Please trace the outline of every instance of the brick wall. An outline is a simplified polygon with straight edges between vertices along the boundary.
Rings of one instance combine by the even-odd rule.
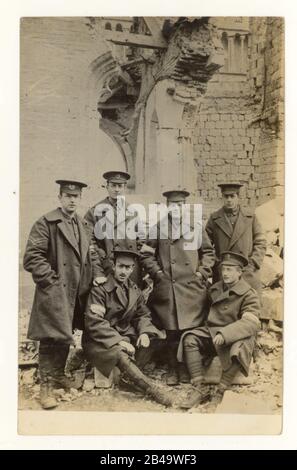
[[[283,133],[284,121],[284,22],[282,18],[255,18],[250,21],[251,36],[249,56],[250,66],[248,76],[250,91],[249,105],[253,113],[252,127],[259,132],[259,138],[254,153],[254,161],[255,173],[258,184],[259,201],[265,201],[277,196],[283,196],[284,184],[284,137]]]
[[[82,215],[88,207],[106,193],[101,187],[101,174],[112,166],[124,168],[124,163],[118,149],[108,136],[99,129],[99,118],[97,107],[99,89],[91,83],[89,66],[97,57],[105,52],[107,48],[100,35],[95,23],[86,18],[22,18],[21,23],[21,89],[20,164],[21,180],[20,195],[21,229],[20,243],[22,255],[31,225],[40,216],[58,205],[58,187],[54,181],[60,178],[75,178],[87,182],[90,186],[84,191],[81,210]]]
[[[254,207],[269,199],[282,194],[283,184],[283,64],[283,21],[279,18],[251,18],[250,23],[250,32],[248,55],[247,74],[237,74],[217,73],[209,84],[206,94],[201,104],[194,140],[194,149],[197,168],[197,194],[204,202],[206,214],[220,205],[220,192],[216,184],[229,179],[238,180],[245,184],[241,191],[243,205]]]

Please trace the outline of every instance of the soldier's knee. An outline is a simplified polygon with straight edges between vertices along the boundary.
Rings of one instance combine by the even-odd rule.
[[[196,335],[192,334],[187,334],[184,339],[183,342],[184,347],[188,349],[197,348],[199,344],[199,339]]]

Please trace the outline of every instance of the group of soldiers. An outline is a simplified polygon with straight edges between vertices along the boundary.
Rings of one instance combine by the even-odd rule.
[[[259,270],[266,251],[266,241],[254,212],[241,208],[239,194],[241,183],[221,183],[223,207],[211,215],[204,228],[200,226],[201,242],[197,248],[185,249],[186,238],[182,232],[176,237],[172,212],[168,211],[168,236],[163,238],[159,221],[153,238],[149,232],[145,239],[118,236],[117,207],[125,193],[130,174],[120,171],[111,171],[104,174],[108,196],[88,210],[83,219],[76,213],[85,184],[77,181],[56,180],[60,187],[59,197],[60,207],[42,216],[32,227],[24,254],[24,268],[31,273],[36,286],[27,338],[39,341],[40,403],[45,410],[57,407],[54,389],[72,387],[72,379],[65,376],[65,366],[75,329],[82,330],[82,346],[85,358],[107,378],[115,367],[119,368],[123,378],[164,406],[176,406],[170,387],[187,381],[192,383],[191,395],[179,406],[187,409],[208,399],[219,402],[239,370],[247,376],[254,347],[256,334],[260,327],[260,287]],[[215,356],[219,356],[223,370],[220,382],[211,396],[206,395],[203,380],[204,368]],[[167,363],[166,387],[144,374],[143,368],[157,352]],[[172,190],[163,193],[168,207],[182,209],[189,195],[188,191]],[[98,235],[98,222],[108,218],[111,210],[114,215],[114,233],[112,238]],[[143,281],[148,275],[154,285],[146,302],[142,291]],[[98,215],[96,211],[97,204],[109,208]]]

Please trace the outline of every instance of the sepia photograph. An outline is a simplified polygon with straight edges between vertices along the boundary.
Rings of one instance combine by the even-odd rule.
[[[236,417],[259,419],[259,425],[237,433],[280,434],[283,408],[284,246],[284,78],[284,18],[279,16],[95,16],[38,16],[20,18],[20,170],[18,371],[19,434],[60,434],[61,428],[44,424],[55,417],[77,416],[75,423],[88,423],[99,414],[110,423],[119,412],[126,423],[136,415],[142,423],[149,417],[176,423],[183,419],[183,427],[170,426],[166,434],[194,434],[200,420],[210,416],[221,425],[207,430],[207,434],[224,434]],[[30,417],[38,416],[39,427],[34,428]],[[106,434],[104,425],[96,433]],[[124,433],[120,426],[113,433]]]

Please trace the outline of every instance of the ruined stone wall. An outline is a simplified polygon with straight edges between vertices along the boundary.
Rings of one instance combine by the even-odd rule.
[[[254,169],[252,163],[252,156],[255,139],[255,131],[248,128],[249,112],[247,108],[248,88],[244,75],[238,76],[218,73],[210,83],[206,96],[201,103],[194,143],[194,150],[197,169],[197,194],[204,202],[206,212],[215,209],[220,203],[220,191],[217,184],[230,179],[249,183],[242,191],[243,203],[248,205],[254,203],[255,190],[257,186],[253,178]]]
[[[254,150],[253,160],[256,180],[258,184],[258,198],[262,202],[277,196],[283,196],[284,186],[284,62],[284,18],[254,18],[249,21],[251,34],[248,77],[250,90],[250,97],[249,106],[253,112],[253,120],[250,125],[259,135],[259,139]]]
[[[88,182],[89,188],[84,191],[81,213],[84,213],[87,208],[106,193],[101,187],[100,173],[107,170],[112,165],[126,169],[119,152],[109,137],[99,129],[99,116],[97,109],[99,90],[92,78],[89,66],[97,57],[105,52],[107,48],[94,21],[87,18],[45,18],[22,18],[21,23],[21,52],[20,56],[21,82],[20,99],[21,103],[20,144],[20,199],[21,231],[20,242],[22,255],[29,231],[34,221],[43,214],[57,206],[58,187],[54,179],[73,178]]]
[[[248,53],[247,74],[238,74],[216,73],[209,85],[205,96],[201,104],[194,141],[194,150],[197,169],[197,195],[204,203],[206,215],[220,205],[220,193],[217,184],[228,179],[239,180],[246,185],[241,191],[243,205],[254,207],[274,197],[282,194],[283,184],[283,74],[283,21],[278,18],[251,18],[250,23],[250,34]]]

